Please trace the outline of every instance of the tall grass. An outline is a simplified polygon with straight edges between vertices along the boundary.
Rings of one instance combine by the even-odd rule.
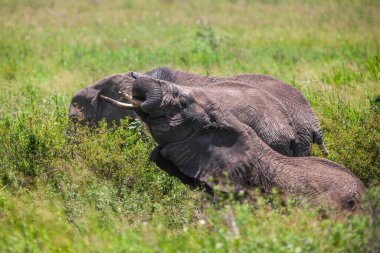
[[[355,0],[349,2],[294,0],[253,1],[241,0],[199,1],[154,0],[142,1],[124,0],[102,1],[3,0],[0,10],[0,252],[239,252],[379,252],[380,146],[380,98],[379,1]],[[104,124],[98,129],[77,128],[75,133],[68,131],[72,127],[67,119],[68,105],[73,92],[109,74],[133,70],[144,71],[163,65],[206,75],[230,75],[249,72],[267,74],[290,83],[303,92],[316,112],[323,129],[327,146],[331,154],[328,158],[343,164],[357,175],[367,186],[362,212],[354,214],[330,211],[292,202],[283,207],[277,196],[258,197],[256,201],[238,203],[232,199],[213,199],[200,190],[191,189],[158,169],[147,159],[155,144],[149,136],[142,135],[137,122],[131,124],[125,120],[120,128],[107,129]],[[320,156],[319,150],[314,147],[313,155]]]

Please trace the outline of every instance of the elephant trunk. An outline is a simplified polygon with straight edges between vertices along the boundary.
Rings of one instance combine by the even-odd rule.
[[[142,77],[135,80],[133,84],[133,88],[132,90],[134,99],[142,101],[141,106],[141,110],[147,113],[153,112],[156,109],[160,106],[163,98],[163,96],[160,83],[154,80],[147,78]]]

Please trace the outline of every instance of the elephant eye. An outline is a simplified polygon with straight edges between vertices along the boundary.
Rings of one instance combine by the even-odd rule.
[[[137,96],[133,96],[133,98],[141,101],[145,101],[146,100],[146,96],[144,95],[135,95]]]

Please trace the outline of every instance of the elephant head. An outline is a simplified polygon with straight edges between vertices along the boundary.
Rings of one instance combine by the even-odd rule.
[[[362,182],[343,166],[324,159],[309,157],[286,157],[272,150],[258,135],[251,127],[245,124],[234,115],[230,105],[224,103],[225,90],[221,90],[216,93],[211,93],[210,89],[183,87],[179,87],[172,83],[137,74],[132,74],[136,79],[133,83],[133,96],[128,99],[131,104],[121,104],[104,96],[102,98],[115,104],[129,109],[133,108],[142,118],[150,129],[153,137],[161,147],[159,152],[166,159],[172,163],[188,178],[193,178],[209,187],[216,184],[224,191],[241,192],[253,187],[258,187],[265,192],[269,192],[274,186],[282,193],[305,196],[316,202],[332,202],[340,207],[351,209],[357,209],[360,205],[361,194],[364,188]]]
[[[73,95],[70,105],[69,112],[69,117],[73,122],[77,122],[83,125],[97,126],[95,125],[104,118],[109,126],[114,122],[119,125],[121,119],[125,118],[127,116],[133,119],[137,117],[137,114],[132,110],[122,110],[107,103],[103,99],[99,99],[101,94],[119,101],[127,102],[126,101],[119,92],[131,92],[133,79],[130,73],[118,74],[107,77],[95,83],[80,90]]]

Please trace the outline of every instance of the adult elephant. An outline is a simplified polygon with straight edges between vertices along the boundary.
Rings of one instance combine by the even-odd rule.
[[[237,81],[246,83],[258,89],[261,89],[279,100],[283,105],[285,107],[290,118],[290,122],[295,130],[296,141],[295,146],[299,149],[295,152],[295,156],[306,156],[310,155],[311,144],[316,142],[324,155],[327,156],[328,152],[324,144],[323,139],[322,130],[314,112],[306,98],[299,90],[288,84],[269,76],[256,74],[245,74],[228,77],[207,77],[175,70],[165,67],[161,67],[145,73],[152,76],[152,77],[191,87],[200,86],[214,85],[221,82],[230,81]]]
[[[240,106],[245,107],[247,102],[247,97],[236,101],[235,106],[225,102],[236,100],[236,87],[226,85],[213,87],[193,87],[179,86],[173,83],[152,78],[145,75],[136,75],[137,79],[133,83],[133,97],[125,96],[131,104],[120,103],[105,96],[100,96],[106,101],[112,104],[136,111],[148,126],[153,137],[161,147],[155,151],[163,158],[174,164],[178,170],[175,175],[192,179],[209,188],[218,185],[223,191],[236,193],[258,187],[265,192],[270,192],[273,187],[277,188],[281,193],[306,197],[317,203],[330,202],[342,208],[353,210],[359,208],[362,194],[364,187],[361,181],[348,170],[339,164],[323,159],[312,157],[287,157],[276,152],[267,145],[253,128],[236,117],[235,109]],[[251,92],[245,92],[246,96]]]
[[[255,104],[271,102],[274,108],[279,110],[271,110],[271,114],[264,115],[258,120],[265,119],[268,126],[273,126],[278,123],[284,129],[288,129],[281,135],[286,135],[287,139],[278,144],[279,138],[272,138],[271,128],[266,129],[262,127],[263,133],[259,135],[268,137],[264,141],[277,151],[288,156],[306,156],[310,155],[311,143],[317,143],[325,156],[329,154],[323,142],[323,138],[321,129],[313,110],[305,97],[297,90],[293,87],[287,84],[268,76],[253,74],[248,74],[222,78],[216,77],[209,77],[173,70],[165,67],[161,67],[148,72],[146,74],[155,78],[176,83],[183,86],[196,87],[225,85],[225,82],[235,81],[240,83],[236,89],[241,90],[245,89],[249,86],[256,89],[256,93],[262,94],[262,97],[255,97]],[[80,118],[80,122],[95,125],[98,121],[105,119],[110,125],[113,120],[118,124],[123,117],[127,116],[134,119],[137,115],[131,110],[122,110],[112,107],[98,99],[100,94],[104,95],[122,102],[127,102],[119,93],[120,91],[130,93],[131,91],[133,79],[132,72],[109,76],[75,93],[70,105],[70,118],[76,120]],[[248,119],[249,115],[246,110],[242,110],[234,115],[240,120],[254,120]],[[286,120],[275,121],[276,114],[287,114]]]

